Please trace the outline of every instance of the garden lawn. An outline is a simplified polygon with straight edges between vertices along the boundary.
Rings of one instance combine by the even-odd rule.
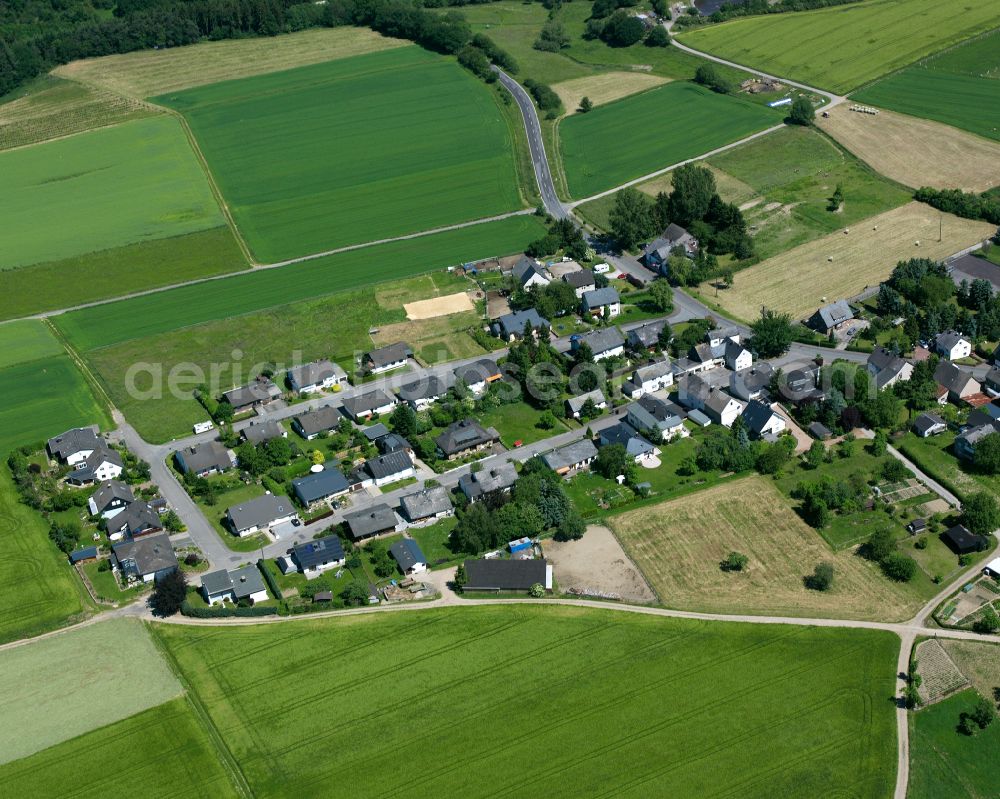
[[[975,471],[968,463],[956,457],[952,448],[956,433],[949,430],[939,435],[928,438],[922,438],[911,432],[906,433],[904,437],[893,443],[898,449],[931,477],[940,482],[961,499],[980,491],[985,491],[996,495],[1000,494],[1000,476],[993,476]]]
[[[720,95],[693,83],[675,82],[595,108],[589,113],[569,116],[559,125],[560,151],[571,197],[586,197],[683,160],[702,154],[780,122],[780,114],[740,98]]]
[[[13,797],[64,797],[71,785],[73,796],[79,799],[100,799],[120,792],[123,779],[121,770],[123,757],[128,759],[127,781],[147,799],[175,799],[179,797],[211,797],[222,799],[241,796],[233,787],[213,742],[190,704],[181,697],[63,742],[23,759],[0,766],[0,794]],[[102,697],[95,695],[88,686],[81,686],[80,693],[86,694],[93,704],[113,704],[110,692]]]
[[[4,220],[0,240],[4,270],[153,239],[190,233],[216,227],[225,222],[178,119],[160,115],[0,154],[0,174],[4,174],[4,190],[0,195],[0,215]]]
[[[448,545],[450,535],[458,520],[454,517],[448,517],[425,527],[411,528],[408,533],[418,544],[426,559],[429,568],[434,569],[453,565],[463,560],[465,556],[461,552],[457,554],[450,549]]]
[[[433,235],[356,250],[288,266],[170,290],[60,315],[56,323],[76,348],[83,351],[305,300],[311,300],[340,291],[370,284],[394,281],[477,259],[517,252],[546,232],[540,220],[533,216],[517,216],[512,218]]]
[[[869,0],[859,3],[807,12],[748,17],[680,34],[680,40],[690,46],[753,68],[843,93],[1000,24],[1000,6],[993,0],[967,0],[960,9],[938,0]]]
[[[184,114],[244,238],[259,261],[271,262],[499,214],[521,207],[509,130],[490,89],[450,59],[410,46],[201,87],[153,99]]]
[[[864,88],[854,96],[857,100],[912,115],[942,122],[1000,142],[1000,32],[994,32],[915,65]]]
[[[514,448],[515,442],[520,441],[524,444],[529,444],[564,432],[568,429],[565,423],[556,416],[556,426],[549,430],[544,430],[536,426],[543,412],[523,401],[504,405],[494,410],[489,410],[476,414],[484,427],[494,427],[500,435],[501,443],[509,449]]]
[[[433,610],[228,628],[193,628],[161,624],[155,628],[225,741],[255,796],[294,797],[320,793],[348,772],[357,795],[512,796],[701,796],[735,792],[759,795],[820,795],[830,784],[848,787],[856,797],[884,797],[894,784],[895,739],[892,694],[898,638],[882,632],[693,622],[579,608],[510,606]],[[534,685],[544,675],[544,690],[495,690],[497,685]],[[337,719],[336,725],[317,725],[317,719]]]
[[[956,730],[962,712],[971,712],[979,696],[975,690],[968,689],[910,715],[910,776],[907,799],[937,799],[942,796],[951,799],[979,799],[996,795],[996,779],[995,766],[1000,748],[1000,723],[995,722],[972,737],[964,736]]]
[[[0,653],[0,708],[7,722],[0,731],[0,762],[9,762],[160,704],[181,694],[181,687],[140,620],[114,619],[73,630]]]
[[[100,565],[106,561],[99,560],[97,561],[89,561],[81,565],[98,599],[113,603],[127,602],[133,599],[147,587],[143,584],[138,584],[126,589],[122,589],[112,569],[100,570]]]

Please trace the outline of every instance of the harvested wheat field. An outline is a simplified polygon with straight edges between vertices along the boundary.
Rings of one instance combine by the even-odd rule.
[[[949,640],[943,639],[941,645],[961,672],[984,697],[993,696],[995,691],[1000,688],[1000,645],[974,641]]]
[[[893,583],[882,576],[877,566],[855,555],[851,550],[834,553],[816,532],[807,526],[768,479],[752,476],[649,508],[621,514],[608,520],[623,545],[665,606],[684,610],[737,614],[769,614],[806,617],[825,617],[895,621],[911,617],[923,603],[919,591],[910,585]],[[806,589],[802,578],[823,560],[835,565],[834,585],[827,593]],[[743,573],[723,573],[720,561],[732,550],[748,555],[749,565]]]
[[[217,82],[267,73],[404,46],[410,42],[382,36],[365,28],[344,27],[340,28],[308,30],[281,36],[208,42],[184,47],[140,51],[72,62],[54,70],[53,74],[85,83],[97,85],[126,96],[143,98]]]
[[[842,105],[831,110],[829,118],[816,117],[817,126],[878,172],[909,187],[959,188],[969,191],[981,192],[1000,184],[1000,144],[940,123],[883,110],[877,115],[854,112]]]
[[[409,320],[421,320],[474,310],[474,305],[465,291],[453,294],[404,304],[404,309]]]
[[[585,95],[596,106],[667,83],[669,79],[643,72],[628,72],[620,71],[591,75],[554,84],[552,88],[559,96],[567,113],[574,113]]]
[[[715,301],[741,320],[752,320],[758,316],[762,306],[790,314],[795,318],[805,318],[819,306],[837,299],[851,297],[887,278],[899,261],[917,257],[942,259],[992,235],[996,226],[940,213],[926,204],[911,202],[901,207],[858,223],[846,233],[842,230],[785,252],[738,273],[733,288],[720,293]],[[938,241],[939,220],[943,220],[942,241]],[[707,292],[712,290],[706,283],[701,287]]]

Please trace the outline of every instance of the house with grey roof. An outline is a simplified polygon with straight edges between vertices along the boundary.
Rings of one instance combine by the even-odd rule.
[[[618,291],[611,287],[600,288],[583,293],[581,304],[581,313],[588,315],[606,318],[614,318],[621,314],[621,303]]]
[[[186,447],[175,452],[175,461],[178,468],[184,475],[189,473],[202,477],[217,473],[221,473],[233,467],[234,463],[234,458],[230,451],[218,441],[209,441]]]
[[[416,411],[424,410],[438,400],[446,396],[449,391],[445,381],[434,375],[426,375],[401,386],[396,391],[398,398],[402,401],[407,403]]]
[[[927,438],[947,431],[947,424],[941,417],[936,414],[928,413],[922,413],[916,417],[912,426],[915,433],[920,437]]]
[[[983,383],[983,386],[987,392],[994,396],[1000,395],[1000,367],[993,367],[985,376]]]
[[[416,473],[414,465],[408,453],[404,450],[392,451],[367,460],[355,470],[349,482],[365,487],[373,486],[380,487],[403,480],[415,477]]]
[[[668,441],[678,437],[682,438],[690,435],[684,426],[682,417],[673,411],[669,404],[656,397],[645,395],[635,402],[628,404],[626,414],[626,422],[637,430],[642,431],[654,440]]]
[[[970,397],[981,392],[982,387],[979,381],[975,379],[971,370],[961,368],[950,361],[942,359],[937,365],[934,373],[934,377],[938,384],[947,390],[949,400],[957,404]]]
[[[639,391],[639,396],[632,395],[632,399],[637,399],[641,396],[669,388],[674,385],[674,376],[671,361],[665,357],[663,359],[648,365],[636,368],[633,372],[631,382]]]
[[[511,268],[511,276],[522,289],[528,289],[533,286],[544,287],[552,281],[544,269],[538,262],[526,255],[522,255]]]
[[[749,368],[735,372],[729,376],[729,393],[733,396],[744,401],[763,398],[766,394],[774,373],[773,367],[766,361],[761,361]]]
[[[141,581],[147,583],[156,582],[177,570],[178,562],[168,536],[164,532],[112,545],[112,564],[125,578],[128,582]]]
[[[412,458],[414,452],[413,447],[407,439],[394,432],[391,432],[386,435],[379,438],[375,443],[378,450],[381,454],[387,454],[398,451],[403,451]]]
[[[753,357],[751,351],[737,341],[732,339],[727,339],[723,345],[723,360],[726,367],[733,371],[741,371],[750,368],[753,362]]]
[[[953,446],[955,453],[961,458],[970,461],[974,460],[977,446],[986,437],[996,433],[1000,433],[1000,421],[978,425],[965,431],[956,437]]]
[[[742,413],[747,404],[733,397],[721,389],[714,389],[709,395],[701,409],[711,420],[726,427],[730,427]]]
[[[391,532],[398,532],[405,526],[393,510],[386,503],[380,503],[360,511],[345,515],[344,521],[351,538],[356,541],[365,539]]]
[[[659,339],[662,332],[668,323],[664,320],[647,322],[628,330],[627,335],[628,347],[633,350],[653,350],[659,347]]]
[[[259,376],[246,385],[229,390],[223,394],[223,400],[233,407],[234,412],[239,413],[267,404],[281,397],[281,390],[267,376]]]
[[[344,385],[347,381],[347,375],[344,369],[326,358],[288,369],[287,378],[291,389],[300,394],[308,394]]]
[[[936,335],[934,342],[934,351],[942,357],[952,361],[970,357],[973,348],[971,340],[962,334],[954,330],[949,330]]]
[[[565,274],[562,278],[563,281],[573,287],[575,293],[578,299],[582,299],[584,294],[595,289],[596,285],[594,273],[588,269],[581,269],[579,270]]]
[[[470,502],[474,502],[484,495],[495,491],[508,492],[518,479],[516,468],[512,462],[504,462],[499,464],[484,464],[481,470],[462,475],[459,480],[459,488],[466,496]]]
[[[47,440],[46,448],[52,458],[67,465],[73,466],[85,459],[96,449],[101,446],[106,446],[98,434],[98,425],[93,425],[88,427],[75,428]]]
[[[706,332],[706,341],[713,347],[723,345],[730,340],[737,344],[741,343],[741,335],[738,327],[731,325],[717,327]]]
[[[143,536],[160,532],[164,529],[159,515],[147,502],[137,501],[130,504],[120,513],[108,520],[106,529],[109,541],[132,540]]]
[[[484,428],[479,422],[472,418],[467,418],[450,425],[439,435],[434,439],[438,450],[447,460],[452,460],[480,452],[491,447],[500,441],[499,433],[493,428]]]
[[[601,328],[582,334],[571,335],[570,344],[571,351],[577,351],[584,343],[590,347],[595,361],[623,355],[625,340],[618,329],[613,327]]]
[[[682,227],[672,222],[660,236],[644,248],[642,257],[646,266],[660,273],[665,273],[668,261],[675,248],[680,248],[687,257],[692,258],[696,255],[699,249],[699,241]]]
[[[400,570],[406,575],[421,573],[427,570],[427,559],[416,541],[410,538],[403,538],[392,545],[389,549],[390,555],[395,559]]]
[[[534,336],[547,335],[551,325],[549,321],[540,316],[537,310],[533,308],[517,311],[501,316],[492,323],[493,334],[505,341],[512,341],[522,338],[526,329],[530,328]]]
[[[396,399],[381,389],[375,389],[369,392],[345,399],[342,406],[345,412],[356,421],[360,422],[370,417],[383,415],[392,411],[398,403]]]
[[[315,504],[333,499],[350,492],[350,483],[339,470],[329,463],[320,471],[311,473],[291,481],[292,492],[297,500],[304,506],[308,508]]]
[[[557,474],[564,475],[590,467],[591,463],[596,459],[598,451],[591,439],[582,439],[549,451],[541,456],[544,463]]]
[[[570,416],[577,419],[581,418],[584,407],[589,402],[593,403],[594,408],[599,411],[604,411],[607,407],[607,401],[601,389],[596,389],[574,397],[570,398],[565,401],[566,412]]]
[[[854,312],[846,300],[840,300],[819,308],[807,321],[807,325],[818,332],[825,334],[839,330],[845,324],[855,318]]]
[[[124,465],[120,454],[106,445],[102,440],[87,457],[76,462],[74,470],[64,477],[67,483],[78,486],[90,485],[97,482],[101,482],[118,478],[124,472]]]
[[[880,345],[876,347],[869,356],[866,363],[866,369],[873,379],[878,390],[889,388],[900,382],[909,380],[912,376],[914,366],[896,352]]]
[[[102,483],[88,500],[88,509],[92,515],[99,515],[106,519],[110,519],[123,511],[127,506],[136,500],[132,488],[128,485],[118,480],[110,480]]]
[[[301,571],[309,580],[330,569],[344,567],[346,560],[346,555],[340,537],[336,535],[331,535],[294,545],[289,556],[283,560],[285,565]]]
[[[239,537],[245,537],[261,531],[266,531],[276,526],[298,518],[297,511],[288,496],[267,494],[227,508],[226,516],[227,522],[232,532]]]
[[[751,400],[744,409],[741,416],[751,437],[758,438],[774,438],[787,428],[787,420],[768,404],[755,400]]]
[[[313,410],[307,411],[295,417],[292,422],[293,430],[306,440],[313,440],[317,438],[323,433],[328,433],[338,428],[340,421],[343,417],[339,410],[332,406],[326,406]]]
[[[502,372],[494,360],[487,358],[483,358],[472,363],[456,368],[454,374],[457,381],[461,381],[473,395],[479,396],[485,392],[490,384],[502,379]]]
[[[454,514],[454,510],[448,490],[441,485],[429,488],[424,488],[402,497],[400,501],[401,516],[411,525],[425,524]]]
[[[273,439],[287,437],[287,432],[277,421],[271,420],[252,422],[241,430],[241,436],[244,440],[256,445],[263,444]]]
[[[620,444],[625,447],[626,454],[637,463],[657,455],[660,451],[657,447],[642,435],[637,429],[627,422],[622,422],[618,424],[601,430],[598,435],[598,442],[600,447],[616,444]]]
[[[222,604],[226,601],[237,603],[248,603],[252,605],[258,602],[268,601],[267,590],[260,572],[256,566],[248,565],[232,570],[223,569],[204,574],[201,581],[201,592],[208,605]]]
[[[405,366],[409,358],[413,356],[412,348],[406,342],[397,342],[364,353],[362,359],[362,367],[366,373],[377,374],[387,372]]]
[[[714,347],[709,342],[701,342],[690,347],[687,357],[690,361],[699,365],[698,371],[705,371],[709,369],[717,368],[723,364],[724,360],[725,349],[724,345],[718,345]]]

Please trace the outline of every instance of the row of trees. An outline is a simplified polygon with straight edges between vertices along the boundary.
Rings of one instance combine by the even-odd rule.
[[[701,16],[696,8],[690,7],[687,15],[680,17],[677,23],[678,27],[690,27],[722,22],[735,17],[809,10],[858,2],[861,0],[735,0],[723,4],[709,16]]]
[[[921,187],[914,195],[916,200],[926,203],[939,210],[965,218],[985,221],[993,224],[1000,225],[1000,199],[995,195],[987,193],[978,194],[955,189],[936,189],[929,187]]]

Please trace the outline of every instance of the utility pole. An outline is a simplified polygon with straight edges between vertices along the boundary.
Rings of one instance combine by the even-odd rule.
[[[943,226],[943,213],[939,213],[939,236],[938,240],[939,244],[942,240]]]

